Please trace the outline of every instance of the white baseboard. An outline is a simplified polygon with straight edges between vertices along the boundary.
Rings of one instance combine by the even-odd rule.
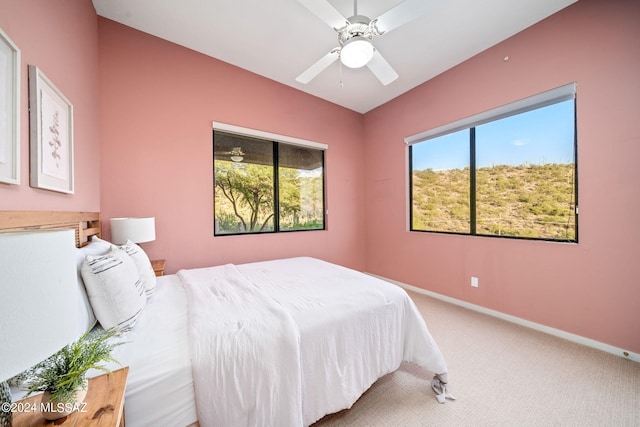
[[[569,341],[597,349],[627,359],[640,363],[640,354],[632,352],[607,344],[584,337],[561,330],[553,328],[487,308],[443,295],[427,290],[370,273],[366,273],[370,275],[394,284],[408,290],[475,311],[542,332],[565,339]]]

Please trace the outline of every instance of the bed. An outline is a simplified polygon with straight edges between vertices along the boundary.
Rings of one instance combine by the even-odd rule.
[[[115,350],[115,358],[130,368],[126,394],[126,422],[128,426],[169,425],[311,425],[325,415],[348,408],[380,377],[397,369],[403,361],[411,362],[434,374],[433,386],[439,401],[444,401],[447,371],[444,359],[415,306],[404,290],[386,282],[353,270],[313,258],[301,257],[236,265],[232,264],[180,271],[176,274],[157,278],[154,290],[133,327],[119,339],[126,343]],[[99,213],[57,213],[43,216],[39,212],[0,212],[0,229],[72,227],[76,230],[79,268],[86,256],[102,253],[112,245],[100,239]],[[79,309],[85,313],[79,331],[96,320],[79,274],[78,291],[84,293]]]

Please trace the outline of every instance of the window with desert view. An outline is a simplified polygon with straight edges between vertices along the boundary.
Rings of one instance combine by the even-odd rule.
[[[571,99],[483,123],[410,145],[411,230],[565,241],[577,241],[577,183],[575,119],[575,99]]]

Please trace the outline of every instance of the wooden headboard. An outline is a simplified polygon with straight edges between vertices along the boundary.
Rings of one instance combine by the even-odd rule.
[[[48,211],[0,211],[0,231],[5,230],[26,230],[49,229],[75,229],[76,246],[81,247],[87,245],[93,236],[101,237],[100,212],[70,212]]]

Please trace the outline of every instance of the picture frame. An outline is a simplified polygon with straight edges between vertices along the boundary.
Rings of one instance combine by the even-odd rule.
[[[20,103],[21,99],[20,92],[21,85],[20,80],[21,52],[13,41],[0,28],[0,183],[13,184],[20,184]]]
[[[29,65],[30,143],[30,186],[70,194],[74,194],[74,155],[73,132],[73,106],[69,101],[43,73],[36,65]]]

